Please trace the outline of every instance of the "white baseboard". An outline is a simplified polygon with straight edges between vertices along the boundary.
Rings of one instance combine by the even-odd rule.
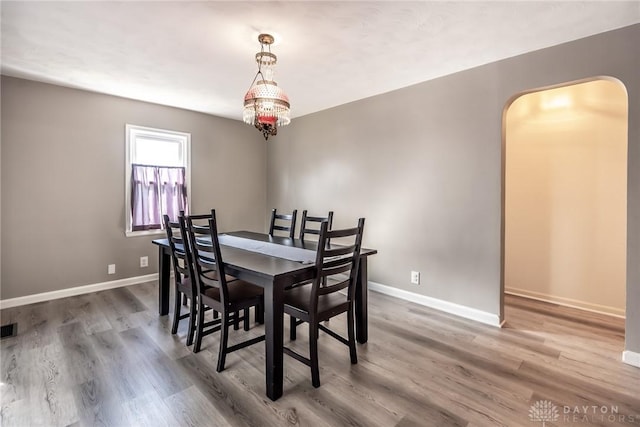
[[[126,286],[153,281],[158,279],[158,273],[154,273],[146,275],[87,285],[47,292],[9,299],[0,300],[0,309],[15,307],[35,303],[73,296]]]
[[[435,298],[384,285],[374,282],[368,281],[368,288],[370,290],[412,302],[479,322],[493,326],[503,327],[498,315]]]
[[[626,350],[622,352],[622,361],[627,364],[640,368],[640,353],[639,353]]]
[[[596,313],[613,316],[621,318],[625,318],[625,310],[613,307],[581,301],[563,297],[559,297],[541,293],[525,290],[513,288],[505,288],[505,293],[551,303],[568,307],[575,308]]]

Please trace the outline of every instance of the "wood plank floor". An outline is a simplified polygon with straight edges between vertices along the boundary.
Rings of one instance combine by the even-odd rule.
[[[1,323],[18,322],[18,336],[1,340],[0,425],[5,426],[383,426],[525,426],[556,425],[640,425],[640,370],[620,362],[625,337],[622,320],[507,295],[506,328],[498,329],[376,293],[370,293],[370,341],[358,347],[359,364],[350,366],[347,347],[321,333],[320,344],[321,388],[313,389],[307,367],[285,355],[284,397],[273,403],[264,395],[264,343],[228,355],[226,371],[216,374],[218,334],[205,337],[203,351],[196,355],[184,345],[186,320],[175,337],[169,333],[171,316],[157,316],[157,284],[150,283],[2,310]],[[253,325],[250,332],[232,331],[230,343],[263,332],[263,326]],[[284,343],[306,353],[308,333],[301,326],[296,343]],[[541,400],[556,406],[538,414],[538,419],[530,419],[530,408]],[[331,319],[330,327],[345,332],[344,318]]]

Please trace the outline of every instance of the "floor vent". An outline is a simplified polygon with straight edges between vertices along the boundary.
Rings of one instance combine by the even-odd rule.
[[[17,335],[17,323],[14,323],[10,324],[1,326],[0,337],[1,338],[3,339],[8,337],[12,337]]]

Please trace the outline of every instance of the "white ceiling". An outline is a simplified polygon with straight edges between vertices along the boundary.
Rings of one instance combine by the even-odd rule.
[[[184,108],[240,120],[243,97],[256,72],[254,55],[260,47],[256,36],[262,31],[277,36],[272,51],[279,56],[275,78],[291,99],[293,117],[297,117],[515,55],[640,22],[640,2],[472,1],[364,2],[360,1],[238,2],[143,1],[139,2],[25,2],[1,1],[1,69],[3,74]]]

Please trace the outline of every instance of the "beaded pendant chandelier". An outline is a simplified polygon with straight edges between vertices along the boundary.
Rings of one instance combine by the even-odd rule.
[[[245,123],[254,125],[263,135],[266,141],[271,135],[276,135],[278,126],[284,126],[290,123],[290,107],[289,98],[273,79],[274,67],[277,61],[276,55],[271,52],[271,45],[274,41],[273,35],[265,34],[259,34],[258,39],[261,45],[261,51],[256,54],[256,61],[258,65],[258,70],[251,85],[244,98],[243,119]]]

